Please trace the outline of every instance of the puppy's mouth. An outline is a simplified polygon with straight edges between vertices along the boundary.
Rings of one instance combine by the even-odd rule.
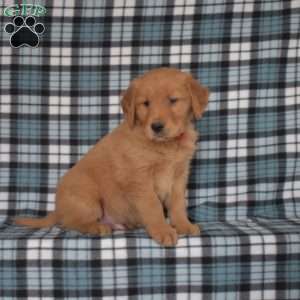
[[[158,142],[167,142],[176,139],[182,132],[178,130],[178,133],[177,131],[173,133],[174,132],[170,132],[170,130],[166,129],[164,131],[157,133],[153,133],[152,131],[148,132],[148,136],[150,139],[150,140]]]
[[[170,139],[169,137],[162,134],[154,134],[156,135],[152,135],[151,140],[159,142],[163,142],[168,140]]]

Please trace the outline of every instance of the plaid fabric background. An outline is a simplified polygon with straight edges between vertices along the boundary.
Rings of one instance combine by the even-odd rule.
[[[21,213],[42,215],[54,208],[54,193],[58,178],[88,150],[97,140],[119,124],[122,117],[119,104],[121,91],[125,89],[133,78],[155,67],[168,66],[176,67],[190,72],[210,88],[212,92],[208,110],[198,125],[201,136],[197,154],[193,162],[189,184],[189,212],[192,219],[198,221],[241,219],[254,216],[280,218],[300,216],[300,209],[296,202],[300,195],[299,128],[300,122],[299,113],[299,54],[300,10],[298,1],[194,1],[190,0],[168,1],[80,1],[39,1],[47,7],[47,15],[37,21],[44,23],[46,30],[37,49],[24,48],[12,49],[9,44],[9,35],[1,29],[1,103],[0,134],[1,140],[0,213],[6,217]],[[1,27],[12,19],[1,16]],[[3,1],[2,8],[15,2]]]
[[[0,219],[2,223],[0,230],[0,299],[8,299],[146,299],[261,300],[300,300],[300,242],[299,227],[300,205],[300,164],[299,160],[300,96],[299,67],[300,2],[296,0],[268,0],[264,1],[240,0],[148,0],[71,0],[30,1],[46,5],[47,15],[37,19],[45,25],[45,32],[41,37],[39,48],[12,49],[9,44],[9,35],[0,29]],[[212,91],[209,106],[202,120],[197,123],[201,139],[191,170],[188,188],[189,214],[192,220],[202,224],[203,231],[200,237],[180,238],[177,248],[164,249],[158,246],[142,231],[117,232],[111,237],[104,238],[83,236],[73,232],[65,232],[57,228],[34,231],[11,225],[6,218],[18,215],[43,215],[54,208],[54,194],[57,181],[97,140],[119,124],[122,118],[119,96],[133,78],[153,68],[162,66],[172,66],[190,72]],[[0,28],[13,19],[0,15]],[[19,1],[0,1],[1,9]]]

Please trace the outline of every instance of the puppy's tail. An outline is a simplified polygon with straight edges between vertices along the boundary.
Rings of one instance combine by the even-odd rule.
[[[14,220],[14,223],[18,225],[26,226],[37,229],[39,228],[50,227],[56,224],[57,222],[57,217],[55,212],[50,212],[46,217],[40,218],[18,218]]]

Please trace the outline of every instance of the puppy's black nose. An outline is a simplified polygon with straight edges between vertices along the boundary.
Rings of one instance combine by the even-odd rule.
[[[155,122],[151,124],[151,127],[154,133],[156,133],[156,134],[161,132],[164,128],[164,124],[161,122]]]

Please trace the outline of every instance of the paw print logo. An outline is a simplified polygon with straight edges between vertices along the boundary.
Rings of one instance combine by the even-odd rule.
[[[22,46],[35,47],[39,46],[39,38],[43,33],[45,29],[44,25],[41,23],[36,23],[34,16],[27,16],[25,19],[21,16],[15,16],[11,23],[7,23],[4,28],[5,32],[11,35],[10,40],[11,47],[18,48]]]

